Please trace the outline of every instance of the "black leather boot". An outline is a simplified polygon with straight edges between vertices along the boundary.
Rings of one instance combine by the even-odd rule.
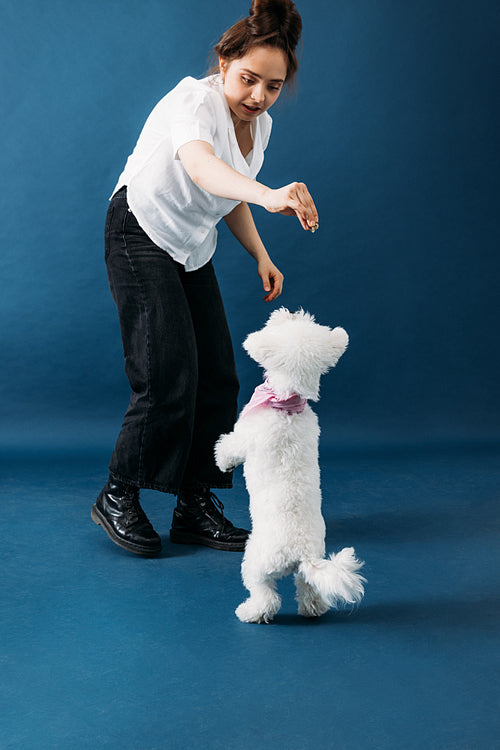
[[[170,539],[175,543],[205,545],[216,549],[240,551],[244,550],[249,531],[234,527],[230,521],[224,517],[223,510],[224,506],[214,493],[207,489],[180,491],[177,500],[177,506],[174,510]]]
[[[161,550],[161,540],[159,536],[154,530],[139,502],[139,489],[116,482],[110,477],[92,508],[91,515],[93,521],[98,525],[102,526],[111,540],[121,547],[127,550],[143,556],[152,556],[158,554]]]

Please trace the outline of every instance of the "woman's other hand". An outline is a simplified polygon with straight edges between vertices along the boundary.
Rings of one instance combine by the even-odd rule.
[[[275,300],[282,292],[284,276],[268,257],[259,262],[257,267],[258,273],[263,283],[264,290],[267,294],[263,298],[265,302],[270,302]]]

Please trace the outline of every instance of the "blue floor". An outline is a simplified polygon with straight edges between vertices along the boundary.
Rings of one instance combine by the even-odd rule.
[[[2,459],[2,545],[0,750],[62,749],[173,750],[198,747],[210,750],[377,750],[491,750],[499,748],[498,613],[500,450],[430,450],[415,451],[370,451],[322,453],[322,479],[329,552],[350,544],[366,562],[367,592],[362,606],[354,612],[329,613],[315,622],[296,617],[291,580],[282,581],[283,609],[272,625],[248,625],[238,622],[233,611],[245,595],[238,572],[242,554],[171,545],[167,538],[174,498],[152,492],[143,492],[143,505],[164,541],[163,557],[145,560],[120,550],[90,520],[90,507],[105,478],[106,455],[14,454]],[[235,491],[221,493],[229,518],[239,524],[248,523],[245,488],[238,474]]]

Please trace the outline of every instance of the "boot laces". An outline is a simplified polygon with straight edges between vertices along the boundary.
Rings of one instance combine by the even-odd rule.
[[[222,530],[223,530],[227,522],[227,520],[224,515],[224,505],[220,499],[218,498],[216,494],[208,490],[204,498],[204,503],[208,506],[207,510],[209,510],[211,505],[214,510],[218,521],[220,521]]]
[[[223,517],[224,506],[222,502],[217,496],[214,492],[209,492],[207,496],[207,498],[216,508],[220,513]]]
[[[123,502],[128,522],[132,524],[139,520],[139,516],[137,510],[133,501],[131,498],[126,498]]]
[[[139,501],[135,493],[126,493],[123,498],[123,504],[127,517],[127,521],[131,524],[135,523],[142,519],[142,517],[144,514],[140,506]]]

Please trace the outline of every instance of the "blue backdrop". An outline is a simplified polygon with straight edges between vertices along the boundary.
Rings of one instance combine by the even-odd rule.
[[[493,0],[336,0],[310,0],[298,4],[304,23],[303,49],[297,93],[282,98],[272,111],[275,126],[260,179],[273,187],[298,179],[307,183],[320,209],[320,230],[313,236],[303,233],[297,221],[255,209],[255,217],[269,251],[287,278],[281,302],[292,309],[303,306],[325,324],[345,326],[352,342],[337,370],[324,380],[319,410],[325,438],[338,445],[434,441],[478,441],[499,439],[498,269],[499,191],[498,3]],[[203,76],[209,64],[208,53],[224,29],[248,11],[246,2],[175,3],[168,0],[99,0],[38,2],[3,0],[0,6],[2,113],[0,131],[2,145],[1,352],[1,441],[13,445],[109,444],[110,450],[128,399],[117,317],[107,286],[102,238],[107,199],[148,113],[160,97],[186,75]],[[239,345],[248,332],[261,326],[269,314],[253,262],[223,228],[215,260],[235,344],[244,402],[261,376]]]

